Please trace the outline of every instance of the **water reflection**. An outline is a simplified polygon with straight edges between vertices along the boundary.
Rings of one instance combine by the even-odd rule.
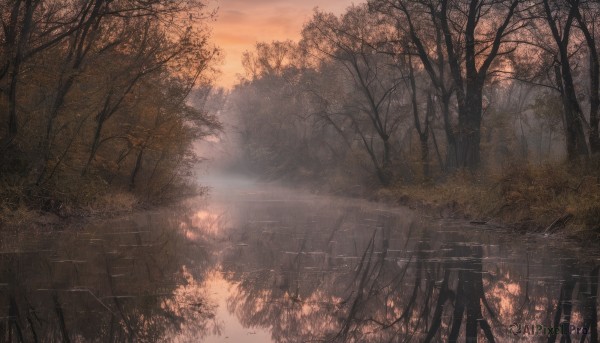
[[[228,300],[228,308],[245,327],[269,328],[274,342],[478,342],[530,341],[549,342],[567,341],[598,342],[597,313],[598,264],[597,251],[580,251],[576,248],[568,249],[569,242],[547,243],[543,237],[523,237],[462,223],[427,223],[414,218],[407,212],[379,210],[370,205],[348,202],[331,206],[332,200],[315,197],[298,201],[281,201],[267,206],[253,202],[238,203],[237,210],[246,221],[234,225],[227,233],[231,242],[244,242],[243,246],[234,246],[222,253],[221,262],[227,279],[239,289]]]
[[[44,232],[20,234],[4,234],[0,250],[0,311],[2,319],[0,323],[0,340],[5,342],[98,341],[106,342],[141,341],[148,342],[174,338],[184,330],[187,337],[201,337],[220,328],[213,321],[213,306],[207,301],[199,284],[208,261],[207,252],[197,244],[189,241],[176,229],[175,217],[162,213],[89,226],[83,229],[72,228],[62,232]]]
[[[47,233],[5,234],[0,244],[0,340],[10,342],[61,341],[95,341],[318,342],[546,342],[598,342],[598,296],[599,251],[582,250],[574,244],[532,236],[522,236],[462,222],[442,222],[423,220],[409,211],[344,199],[323,197],[243,184],[237,187],[216,189],[212,199],[191,201],[188,210],[167,211],[89,225],[84,228]]]

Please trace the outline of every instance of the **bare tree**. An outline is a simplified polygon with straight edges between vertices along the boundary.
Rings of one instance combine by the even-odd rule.
[[[583,33],[587,47],[587,51],[589,64],[589,123],[589,141],[590,149],[593,154],[600,152],[600,135],[599,131],[600,109],[600,59],[598,49],[596,42],[596,33],[597,29],[595,24],[600,18],[600,4],[596,1],[591,1],[569,0],[568,2],[574,12],[574,16],[577,21],[579,30]]]
[[[567,153],[569,160],[573,161],[582,156],[586,157],[588,154],[588,147],[585,139],[585,135],[582,122],[583,118],[583,112],[577,98],[570,60],[570,56],[569,47],[572,36],[572,30],[579,4],[578,0],[568,7],[568,14],[563,13],[558,3],[543,0],[543,9],[547,24],[550,28],[557,52],[557,63],[554,67],[555,75],[555,79],[562,97],[563,107],[565,119]]]
[[[415,46],[423,64],[438,89],[443,85],[443,68],[438,64],[437,73],[432,64],[432,53],[438,54],[437,61],[442,62],[442,55],[446,56],[458,106],[457,163],[460,167],[477,168],[481,163],[480,148],[483,108],[483,90],[489,75],[494,73],[493,67],[499,57],[509,54],[515,49],[514,44],[507,44],[507,39],[527,24],[519,18],[521,0],[500,1],[494,0],[437,0],[423,1],[401,0],[375,0],[370,3],[377,8],[384,8],[390,15],[398,17],[401,22],[405,20],[408,25],[408,33]],[[444,44],[428,49],[423,42],[424,27],[436,27],[440,26]],[[444,90],[443,99],[452,93]],[[417,15],[421,25],[415,25]],[[430,13],[429,17],[420,13]]]
[[[430,178],[429,153],[429,146],[430,122],[432,118],[433,106],[433,100],[431,94],[426,94],[426,106],[424,123],[421,125],[420,113],[421,111],[419,107],[418,94],[415,75],[412,60],[409,54],[408,63],[409,73],[408,77],[411,91],[411,101],[414,121],[414,125],[419,137],[421,153],[421,160],[423,171],[423,175],[426,180]]]
[[[339,19],[331,14],[316,12],[313,18],[305,27],[303,34],[304,44],[315,53],[337,62],[346,70],[362,99],[353,105],[355,109],[346,113],[370,157],[380,182],[386,186],[391,180],[392,143],[391,138],[397,132],[403,117],[399,111],[399,94],[401,90],[402,76],[398,73],[390,56],[378,53],[374,46],[374,40],[379,40],[376,19],[370,15],[366,6],[355,6]]]
[[[447,56],[444,52],[444,37],[434,2],[411,3],[387,1],[370,1],[369,4],[371,9],[382,14],[391,20],[394,30],[386,43],[389,47],[385,49],[393,54],[403,48],[408,54],[417,56],[421,62],[421,66],[427,73],[437,96],[437,102],[440,106],[447,146],[446,151],[446,161],[442,168],[446,170],[453,170],[457,168],[456,124],[453,122],[451,114],[452,98],[454,91],[454,86],[448,70]],[[413,10],[414,6],[424,6],[423,10],[417,8]],[[402,47],[408,42],[412,43],[407,47]]]

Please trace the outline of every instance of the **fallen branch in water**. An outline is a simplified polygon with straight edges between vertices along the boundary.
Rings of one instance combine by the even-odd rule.
[[[553,232],[551,231],[556,231],[557,229],[562,228],[574,217],[571,213],[568,213],[558,218],[544,230],[544,234],[548,234]]]

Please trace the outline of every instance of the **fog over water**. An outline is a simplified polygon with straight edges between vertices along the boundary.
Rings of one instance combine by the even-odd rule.
[[[208,197],[189,200],[184,207],[140,213],[124,219],[106,220],[79,228],[53,232],[17,233],[3,237],[0,247],[0,311],[5,314],[1,322],[4,341],[55,341],[68,338],[73,341],[116,341],[291,342],[435,342],[457,340],[548,342],[548,330],[567,320],[573,328],[572,339],[581,340],[584,327],[590,342],[592,330],[597,331],[597,285],[600,256],[596,251],[583,250],[568,241],[552,239],[539,235],[517,235],[498,227],[453,220],[432,220],[407,209],[342,197],[322,196],[238,177],[216,176],[201,180],[212,187]]]

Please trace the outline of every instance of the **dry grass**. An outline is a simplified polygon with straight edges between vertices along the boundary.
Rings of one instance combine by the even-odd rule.
[[[114,191],[116,192],[102,194],[96,198],[96,199],[92,204],[88,206],[89,213],[105,213],[103,214],[129,212],[133,210],[138,202],[137,198],[131,193],[123,191]]]
[[[441,184],[404,186],[400,185],[389,190],[400,202],[412,206],[441,211],[454,216],[460,215],[476,220],[498,220],[506,224],[523,229],[543,231],[557,219],[566,215],[573,215],[567,226],[568,231],[574,234],[579,234],[584,232],[597,234],[600,230],[600,175],[595,168],[583,168],[569,170],[566,166],[545,165],[540,167],[524,166],[514,167],[495,174],[491,173],[484,177],[465,173],[458,173]],[[389,193],[383,195],[389,198]]]
[[[413,207],[423,208],[442,212],[443,215],[455,216],[463,216],[466,218],[475,218],[490,217],[493,210],[493,204],[499,200],[490,197],[494,194],[490,191],[491,185],[465,173],[460,172],[450,177],[441,183],[435,184],[407,185],[396,185],[391,189],[391,193],[403,204]],[[386,197],[390,197],[389,193]]]
[[[61,217],[100,215],[104,216],[133,211],[138,202],[135,196],[131,193],[114,189],[104,186],[100,186],[96,183],[76,180],[64,185],[55,185],[51,188],[47,187],[39,187],[13,182],[9,179],[0,180],[0,227],[21,227],[40,224],[54,224],[60,221]]]
[[[14,207],[0,206],[0,227],[7,225],[12,225],[17,226],[26,225],[36,221],[39,216],[38,212],[33,210],[22,204],[18,205],[20,206]]]

